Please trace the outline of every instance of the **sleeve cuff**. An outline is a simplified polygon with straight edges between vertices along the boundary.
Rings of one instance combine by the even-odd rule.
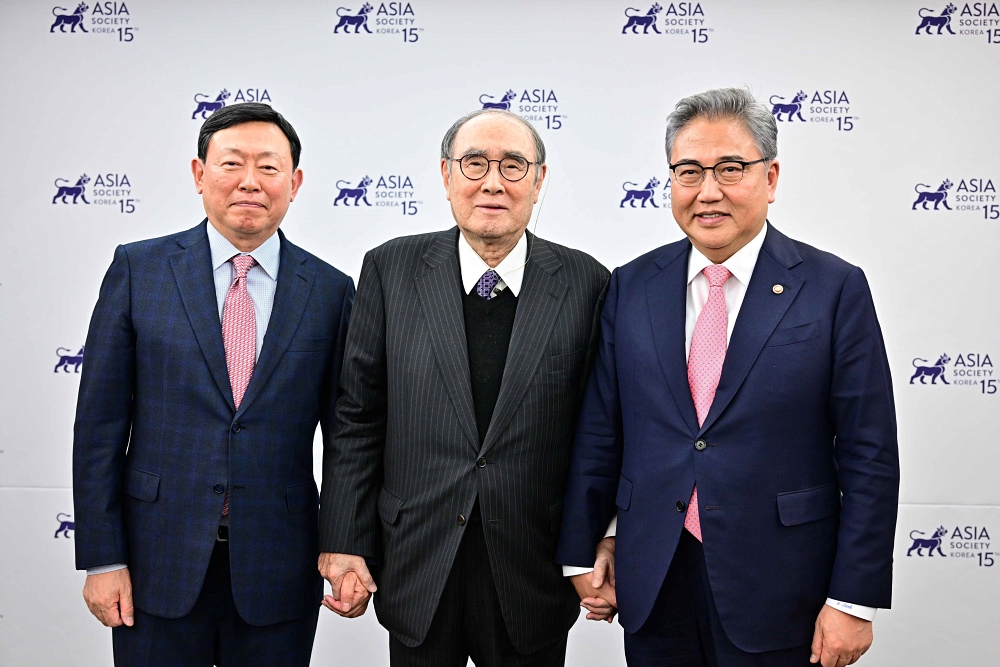
[[[564,565],[562,566],[563,576],[566,577],[570,577],[588,573],[593,571],[594,567],[584,567]]]
[[[848,603],[830,598],[827,598],[826,604],[840,611],[868,621],[873,621],[876,614],[877,608]]]
[[[608,527],[604,536],[605,537],[616,537],[617,521],[618,516],[616,511],[616,513],[609,523]]]
[[[92,575],[101,574],[109,572],[127,568],[127,564],[113,564],[109,565],[101,566],[86,569],[86,573],[88,576]]]

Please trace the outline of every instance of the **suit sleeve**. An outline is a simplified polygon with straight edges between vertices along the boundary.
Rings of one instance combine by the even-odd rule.
[[[323,436],[324,450],[330,446],[333,437],[335,425],[335,412],[336,402],[340,394],[339,387],[347,336],[355,295],[355,287],[353,279],[348,276],[342,297],[337,329],[337,334],[333,346],[328,378],[324,385],[324,393],[322,398],[321,425]]]
[[[119,246],[102,284],[87,336],[74,430],[73,459],[73,481],[75,524],[76,568],[83,569],[129,562],[122,518],[122,494],[125,456],[132,424],[135,371],[135,334],[131,317],[131,281],[129,260],[125,247]]]
[[[615,333],[618,275],[617,270],[612,273],[600,318],[600,330],[596,361],[585,390],[577,426],[564,501],[562,526],[556,553],[556,562],[563,565],[593,568],[596,544],[602,539],[615,512],[615,500],[621,467],[622,447],[622,424],[615,350]]]
[[[343,367],[340,374],[340,395],[336,402],[334,436],[324,450],[320,521],[320,548],[323,552],[346,553],[375,559],[379,526],[376,511],[377,493],[381,485],[382,463],[386,429],[387,379],[385,340],[385,311],[381,281],[373,256],[369,251],[364,260],[345,342]]]
[[[889,608],[891,603],[892,563],[898,500],[899,470],[896,417],[889,365],[869,286],[862,271],[854,267],[843,287],[833,327],[833,374],[830,403],[831,419],[835,429],[835,452],[840,488],[843,495],[836,557],[828,596],[832,598],[870,607]]]

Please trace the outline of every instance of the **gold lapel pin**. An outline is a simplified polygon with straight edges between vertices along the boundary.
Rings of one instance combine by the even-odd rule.
[[[776,294],[782,294],[784,290],[784,287],[780,284],[775,284],[772,288],[773,293]]]

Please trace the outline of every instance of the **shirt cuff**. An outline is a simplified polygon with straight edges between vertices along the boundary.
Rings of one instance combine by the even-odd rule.
[[[594,567],[584,567],[564,565],[562,566],[563,576],[566,577],[570,577],[588,573],[593,571]]]
[[[109,572],[127,568],[127,564],[113,564],[109,565],[101,566],[86,569],[87,576],[101,574]]]
[[[617,521],[617,512],[614,517],[610,521],[604,537],[616,537]]]
[[[870,607],[844,602],[827,597],[826,604],[840,611],[868,621],[873,621],[877,612],[877,608]]]

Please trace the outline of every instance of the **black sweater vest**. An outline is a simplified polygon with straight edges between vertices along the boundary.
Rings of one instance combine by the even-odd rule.
[[[509,287],[488,301],[479,296],[474,289],[463,297],[463,305],[472,395],[480,444],[484,441],[499,394],[517,306],[517,299]]]

